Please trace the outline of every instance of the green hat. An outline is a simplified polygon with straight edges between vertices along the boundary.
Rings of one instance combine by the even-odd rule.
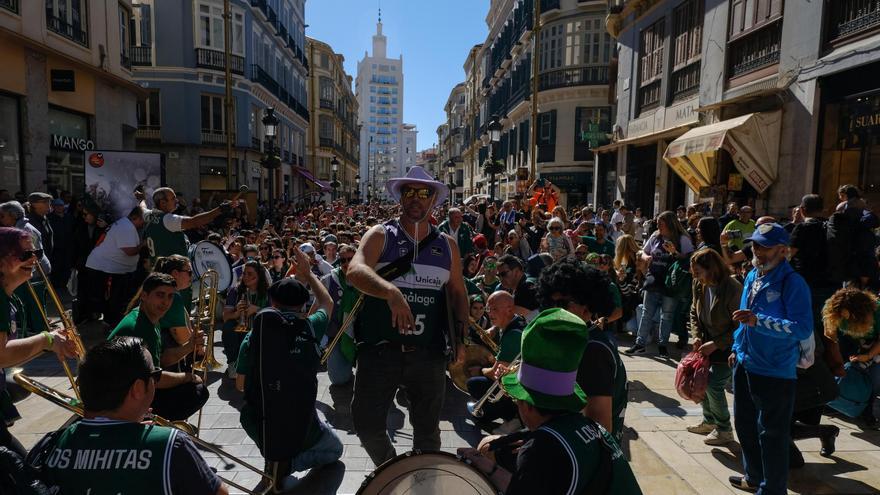
[[[586,396],[576,381],[577,373],[584,349],[588,340],[588,329],[580,318],[562,308],[553,308],[542,311],[525,329],[522,336],[522,359],[517,374],[512,373],[502,377],[502,386],[507,393],[515,399],[524,401],[534,406],[555,410],[578,412],[586,405]]]

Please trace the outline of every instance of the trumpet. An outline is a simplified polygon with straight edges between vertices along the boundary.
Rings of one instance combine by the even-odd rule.
[[[477,418],[481,418],[484,414],[483,408],[488,403],[498,403],[506,394],[506,393],[501,385],[501,377],[498,377],[487,391],[474,405],[472,415]],[[521,363],[521,352],[511,363],[507,371],[502,377],[515,372],[518,370]]]
[[[58,296],[51,282],[38,261],[35,265],[37,271],[45,284],[49,297],[59,314],[62,326],[66,335],[73,343],[75,347],[78,359],[80,360],[85,356],[86,351],[80,335],[73,321],[70,311],[65,309]],[[32,284],[28,282],[28,288],[47,328],[51,328],[46,310],[36,292]],[[79,389],[72,371],[68,363],[63,357],[58,356],[67,377],[76,396],[79,400],[80,396]]]
[[[493,354],[497,355],[499,351],[499,345],[492,339],[487,330],[482,328],[474,318],[470,317],[470,324],[476,331],[483,343],[487,345]]]
[[[84,416],[83,404],[80,400],[66,395],[19,372],[12,377],[24,389],[70,411],[80,417]],[[271,475],[207,442],[193,436],[193,427],[187,423],[182,421],[173,422],[155,415],[151,415],[146,419],[159,426],[176,428],[189,436],[196,445],[230,461],[237,463],[254,472],[268,479],[273,480]],[[220,476],[221,480],[227,484],[249,494],[255,495],[259,492],[249,489],[226,478]]]

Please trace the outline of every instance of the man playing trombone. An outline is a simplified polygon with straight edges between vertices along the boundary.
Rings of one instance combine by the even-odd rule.
[[[143,283],[140,298],[140,305],[127,314],[111,333],[107,340],[123,336],[132,336],[141,338],[150,352],[156,368],[160,368],[162,341],[159,322],[172,305],[176,291],[176,281],[171,275],[160,273],[150,273]],[[156,386],[158,391],[150,396],[155,396],[152,405],[155,413],[172,421],[185,420],[205,404],[209,396],[208,391],[198,376],[190,372],[186,373],[162,371]]]
[[[467,406],[470,413],[484,421],[492,421],[500,417],[506,422],[492,432],[496,434],[508,434],[521,428],[523,424],[519,421],[515,405],[506,397],[495,403],[481,400],[497,379],[506,374],[511,363],[519,355],[522,332],[526,325],[525,318],[515,313],[513,296],[508,292],[498,290],[488,298],[486,309],[494,328],[499,331],[499,344],[494,363],[491,367],[482,368],[479,376],[472,377],[467,381],[468,392],[478,402],[468,402]]]
[[[139,338],[123,337],[100,343],[89,351],[79,369],[79,380],[84,409],[84,419],[44,438],[35,448],[42,452],[45,460],[44,481],[48,484],[60,487],[68,494],[117,493],[124,484],[126,494],[149,494],[226,495],[228,489],[210,468],[187,435],[174,428],[142,423],[149,410],[164,372],[153,364],[156,360]]]

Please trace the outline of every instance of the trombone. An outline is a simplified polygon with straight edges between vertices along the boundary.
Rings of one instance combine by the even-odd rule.
[[[66,395],[19,372],[14,375],[14,380],[26,390],[70,411],[80,417],[84,416],[84,409],[81,401]],[[254,472],[272,481],[274,480],[271,475],[207,442],[193,436],[192,426],[182,421],[174,422],[152,414],[147,419],[160,426],[176,428],[189,436],[196,445],[230,461],[237,463]],[[246,493],[255,495],[261,492],[249,489],[226,478],[219,476],[222,481],[231,486]]]
[[[60,317],[62,326],[66,335],[74,344],[79,361],[85,356],[86,351],[80,335],[73,321],[70,311],[65,309],[48,277],[44,271],[38,260],[35,266],[46,287],[48,294]],[[36,306],[39,310],[47,329],[51,329],[47,312],[31,283],[27,281],[27,285]],[[72,371],[64,356],[58,356],[66,375],[77,398],[80,399],[80,394],[79,389]]]
[[[197,355],[198,343],[194,343],[192,372],[201,372],[203,381],[207,385],[207,376],[209,371],[219,368],[220,364],[214,356],[214,332],[218,294],[219,274],[216,270],[210,269],[201,277],[198,304],[193,319],[194,339],[196,331],[200,330],[206,326],[207,343],[205,353],[201,360],[196,361]],[[196,430],[190,434],[198,437],[200,430],[203,411],[203,406],[199,411]]]
[[[507,372],[503,375],[498,377],[484,395],[474,405],[472,415],[477,418],[481,418],[484,414],[483,408],[488,403],[498,403],[506,394],[506,393],[501,385],[501,377],[518,371],[521,363],[521,351],[510,365]]]
[[[470,317],[470,323],[477,333],[484,344],[489,347],[493,354],[497,355],[499,351],[499,346],[492,338],[489,334],[487,330],[482,328],[474,318]]]

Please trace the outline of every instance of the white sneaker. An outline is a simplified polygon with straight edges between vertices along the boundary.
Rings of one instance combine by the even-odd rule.
[[[698,424],[689,426],[686,429],[688,432],[698,434],[705,435],[713,432],[716,428],[715,424],[706,423],[705,421]]]
[[[237,379],[237,375],[236,368],[234,365],[228,365],[228,366],[225,373],[229,379],[233,380]]]
[[[495,429],[491,432],[496,435],[507,435],[515,432],[520,430],[524,427],[521,422],[517,417],[513,419],[505,422],[500,426]]]
[[[704,440],[704,444],[718,446],[725,445],[734,441],[733,433],[730,431],[721,431],[716,428],[706,436]]]

